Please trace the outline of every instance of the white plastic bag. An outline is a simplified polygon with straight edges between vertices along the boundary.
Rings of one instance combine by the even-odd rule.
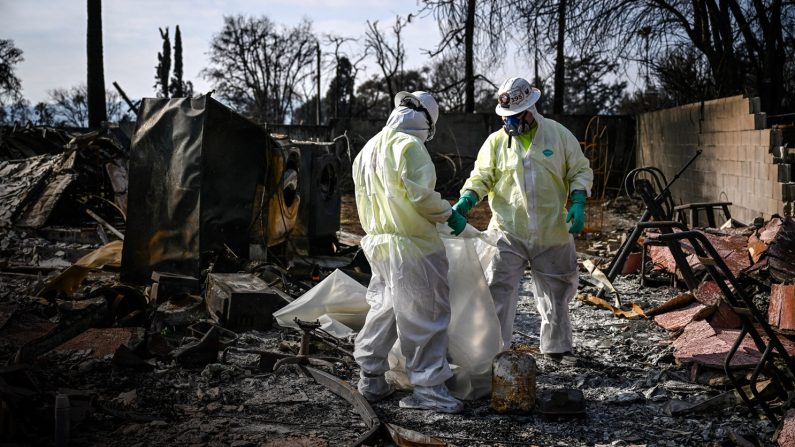
[[[488,395],[491,389],[491,364],[494,356],[502,350],[502,341],[499,323],[483,270],[491,261],[497,249],[490,250],[496,243],[497,234],[493,232],[480,232],[469,225],[459,237],[451,236],[448,225],[440,224],[437,228],[444,243],[449,264],[448,280],[450,287],[451,321],[448,331],[449,339],[448,357],[454,376],[447,384],[452,394],[459,399],[475,399]],[[400,348],[397,342],[388,356],[391,369],[386,378],[397,387],[407,389],[411,387],[405,372],[405,359],[400,353]]]
[[[367,288],[337,269],[336,270],[326,278],[299,298],[273,314],[279,325],[299,329],[293,320],[296,317],[302,320],[309,321],[319,320],[322,329],[339,338],[345,338],[360,330],[364,323],[369,307],[365,297]]]

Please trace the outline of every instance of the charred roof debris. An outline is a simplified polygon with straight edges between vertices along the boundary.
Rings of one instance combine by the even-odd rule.
[[[190,99],[144,99],[135,129],[109,127],[99,131],[27,126],[0,129],[0,359],[0,442],[66,445],[376,445],[789,445],[795,437],[795,414],[790,401],[795,388],[795,221],[780,215],[745,226],[730,217],[730,201],[674,205],[667,180],[657,168],[641,168],[626,175],[628,197],[600,198],[602,232],[579,241],[581,293],[572,305],[576,356],[558,361],[537,356],[539,320],[528,275],[521,284],[513,350],[501,362],[500,380],[513,381],[509,366],[522,365],[526,398],[483,395],[467,401],[461,415],[442,415],[398,408],[396,396],[371,405],[354,388],[359,369],[353,360],[353,339],[368,309],[363,297],[371,272],[358,247],[357,217],[349,195],[350,139],[313,128],[294,130],[257,125],[206,95]],[[435,154],[441,190],[454,190],[470,158]],[[472,390],[484,385],[472,378]]]

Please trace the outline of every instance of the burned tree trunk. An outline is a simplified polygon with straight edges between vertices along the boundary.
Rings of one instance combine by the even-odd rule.
[[[107,120],[107,116],[103,64],[102,28],[101,11],[101,0],[87,0],[87,103],[89,123],[91,128],[100,126],[101,122]]]

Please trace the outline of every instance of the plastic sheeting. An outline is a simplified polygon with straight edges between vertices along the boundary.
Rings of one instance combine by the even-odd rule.
[[[470,226],[458,237],[449,236],[450,230],[446,225],[440,224],[438,229],[444,242],[449,263],[448,279],[450,287],[451,317],[448,356],[454,375],[447,383],[453,395],[461,399],[476,399],[487,395],[491,388],[491,363],[495,355],[502,350],[500,327],[483,271],[496,251],[493,246],[499,236],[495,233],[482,233]],[[319,319],[325,330],[338,337],[346,337],[361,329],[369,307],[365,301],[366,288],[343,273],[337,270],[311,290],[289,305],[274,314],[279,325],[297,328],[292,318],[312,321]],[[398,387],[406,389],[411,387],[405,372],[405,361],[396,342],[390,354],[391,371],[387,373],[387,378]]]
[[[491,389],[491,364],[494,356],[502,350],[500,326],[484,274],[485,269],[496,252],[494,248],[498,234],[494,232],[480,232],[469,225],[459,237],[449,235],[450,229],[441,223],[437,228],[444,242],[449,263],[448,280],[450,288],[451,322],[448,331],[449,339],[448,356],[454,375],[447,383],[452,394],[459,399],[475,399],[488,395]],[[392,369],[387,374],[387,379],[400,388],[412,388],[405,373],[405,360],[397,342],[390,353],[390,365]]]
[[[365,298],[367,288],[362,285],[338,269],[306,293],[274,314],[279,325],[299,329],[293,320],[297,318],[307,321],[320,320],[321,328],[338,338],[345,338],[360,330],[364,323],[369,307]]]

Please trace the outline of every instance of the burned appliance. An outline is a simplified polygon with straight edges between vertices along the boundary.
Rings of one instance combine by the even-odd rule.
[[[123,251],[121,279],[125,282],[144,283],[154,270],[201,278],[201,272],[222,253],[246,258],[252,244],[268,247],[285,239],[295,225],[300,201],[300,154],[288,140],[271,136],[266,129],[227,108],[207,95],[197,97],[169,99],[146,98],[141,105],[130,154],[127,232]]]
[[[300,189],[303,193],[298,213],[298,220],[291,238],[295,249],[302,254],[317,255],[332,254],[334,250],[334,243],[340,224],[341,195],[339,182],[340,168],[337,146],[334,142],[295,141],[294,145],[300,150],[301,164]]]
[[[238,332],[253,330],[265,330],[272,328],[272,316],[274,312],[292,301],[290,297],[280,290],[271,287],[256,275],[244,273],[220,274],[213,273],[208,276],[208,288],[206,293],[207,307],[212,317],[226,328]]]

